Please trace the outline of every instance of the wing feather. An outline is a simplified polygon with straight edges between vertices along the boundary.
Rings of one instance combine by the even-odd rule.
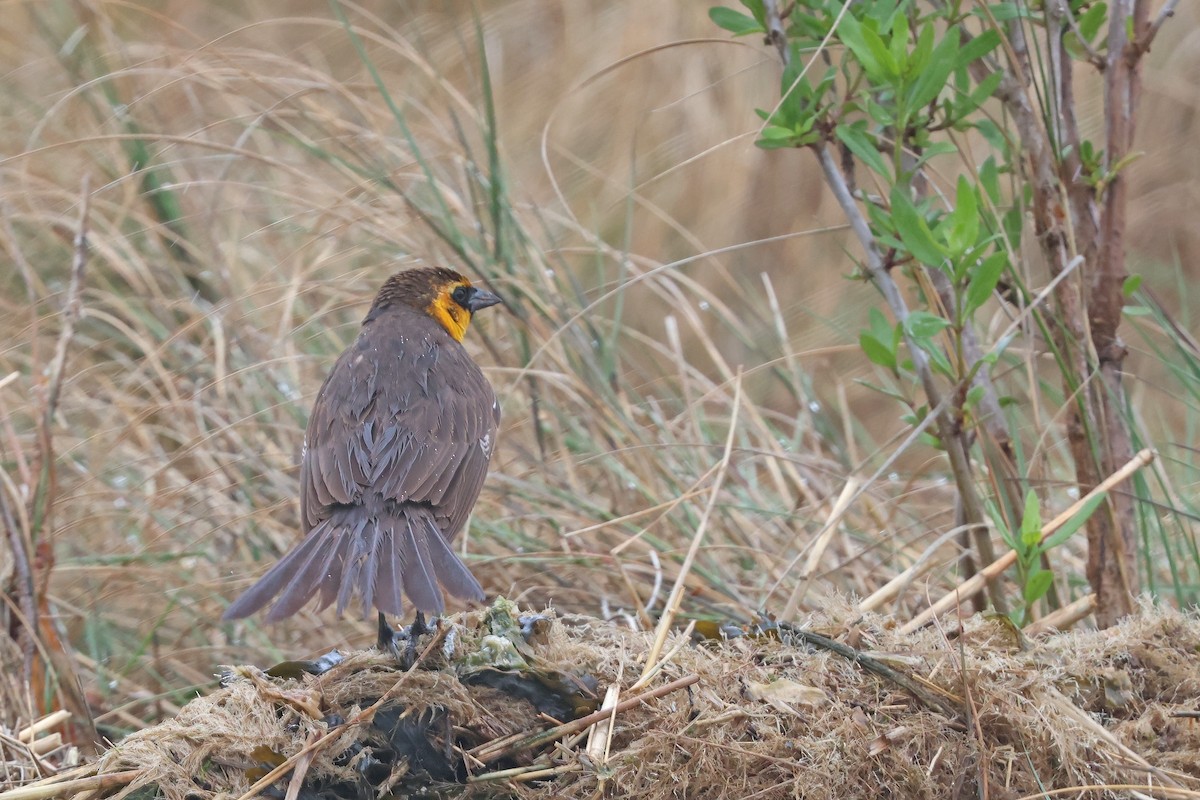
[[[388,319],[389,324],[365,329],[358,339],[338,360],[320,390],[306,434],[301,473],[301,509],[306,531],[330,516],[335,506],[379,500],[394,503],[414,503],[429,506],[446,540],[452,539],[463,525],[483,485],[499,420],[499,411],[492,388],[462,345],[446,336],[435,321],[415,310],[396,310],[406,315],[403,320]]]

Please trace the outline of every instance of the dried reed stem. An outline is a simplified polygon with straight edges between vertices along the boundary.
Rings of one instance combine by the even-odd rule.
[[[71,713],[63,708],[57,711],[45,716],[19,731],[17,738],[23,743],[32,742],[39,734],[54,728],[70,719]]]
[[[971,578],[962,583],[900,629],[905,634],[914,632],[936,616],[959,604],[961,598],[969,597],[978,591],[985,584],[1001,574],[1017,561],[1016,550],[1010,550]],[[1043,527],[1041,536],[1043,540],[1073,517],[1083,505],[1096,495],[1122,482],[1153,461],[1156,453],[1148,448],[1139,452],[1136,456]]]
[[[0,792],[0,800],[47,800],[51,798],[69,797],[85,791],[105,790],[127,785],[143,774],[142,770],[130,770],[121,772],[99,775],[60,782],[36,784]]]
[[[742,374],[739,367],[734,383],[734,395],[727,437],[721,462],[710,493],[708,501],[680,570],[657,627],[652,645],[647,654],[641,678],[645,678],[655,669],[655,665],[680,606],[687,579],[704,536],[726,474],[733,448],[741,402]]]
[[[486,763],[540,746],[561,737],[581,731],[615,714],[631,709],[643,702],[689,686],[699,681],[699,675],[692,674],[620,702],[611,709],[602,709],[580,718],[543,731],[530,734],[517,734],[492,741],[471,750],[468,754],[474,758]],[[241,800],[250,800],[244,796]]]
[[[1033,636],[1068,629],[1076,623],[1091,614],[1096,608],[1097,598],[1095,593],[1090,593],[1025,626],[1022,632],[1028,636]]]

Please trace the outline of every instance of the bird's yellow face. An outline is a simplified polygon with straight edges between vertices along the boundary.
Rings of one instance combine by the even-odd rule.
[[[439,287],[427,309],[427,313],[442,324],[452,337],[461,342],[470,323],[471,313],[466,306],[466,299],[472,284],[464,280],[449,282]]]
[[[437,288],[432,300],[426,308],[426,312],[440,323],[455,340],[462,342],[471,320],[473,312],[501,302],[499,297],[489,292],[475,288],[466,278],[448,281]]]

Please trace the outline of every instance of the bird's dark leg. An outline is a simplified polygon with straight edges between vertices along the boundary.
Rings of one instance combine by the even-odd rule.
[[[407,643],[403,655],[399,657],[402,667],[407,670],[417,661],[418,656],[417,647],[420,637],[435,630],[428,626],[423,612],[417,610],[412,625],[401,631],[401,637],[407,636]]]
[[[395,633],[387,621],[386,615],[382,612],[378,612],[378,631],[376,648],[382,651],[395,653]]]
[[[421,636],[436,631],[437,625],[430,626],[422,612],[416,611],[413,623],[398,630],[392,628],[383,612],[378,612],[378,631],[376,647],[381,651],[390,653],[399,661],[403,669],[409,669],[417,659],[417,644]]]

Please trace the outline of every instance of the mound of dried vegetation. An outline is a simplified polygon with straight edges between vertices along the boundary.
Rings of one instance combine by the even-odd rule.
[[[581,616],[522,615],[503,599],[488,609],[454,617],[416,649],[395,655],[366,651],[274,668],[236,667],[228,672],[221,688],[188,704],[176,718],[128,737],[93,764],[87,776],[47,781],[4,794],[5,800],[89,793],[90,800],[103,797],[240,798],[256,793],[274,797],[503,796],[527,798],[615,796],[653,798],[1021,797],[1054,788],[1129,784],[1179,792],[1200,789],[1200,727],[1193,720],[1200,701],[1200,618],[1156,608],[1107,631],[1058,634],[1030,641],[1000,618],[973,617],[954,630],[933,628],[903,636],[886,617],[855,617],[848,606],[828,609],[803,630],[780,626],[733,638],[707,641],[681,631],[669,641],[652,677],[636,685],[652,636]]]

